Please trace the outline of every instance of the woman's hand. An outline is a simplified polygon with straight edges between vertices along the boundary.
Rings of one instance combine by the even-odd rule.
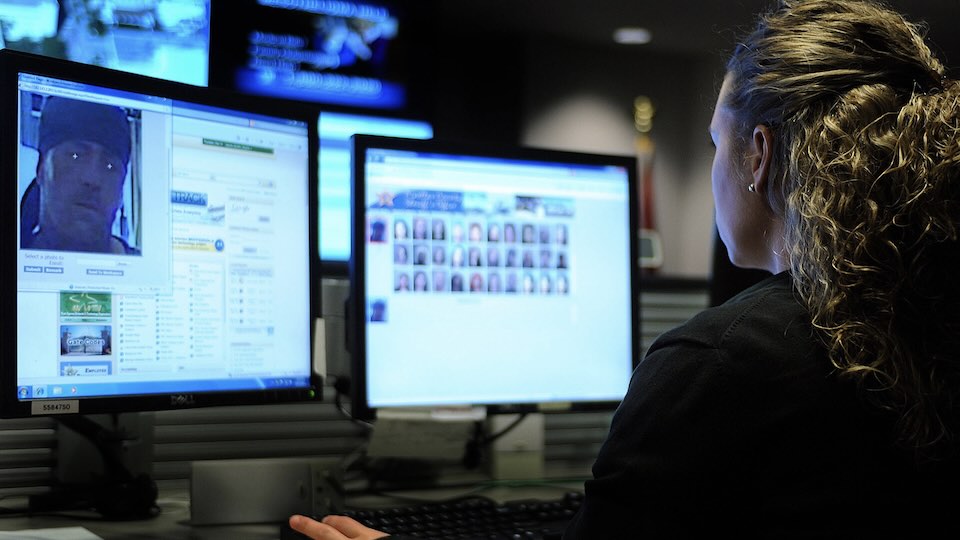
[[[299,532],[315,540],[374,540],[387,537],[388,534],[365,526],[353,519],[345,516],[329,515],[318,521],[302,515],[292,515],[289,520],[290,527]]]

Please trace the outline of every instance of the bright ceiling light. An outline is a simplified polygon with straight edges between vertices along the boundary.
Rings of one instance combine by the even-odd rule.
[[[650,42],[652,38],[651,32],[648,29],[640,27],[622,27],[614,31],[613,37],[615,42],[622,44],[645,44]]]

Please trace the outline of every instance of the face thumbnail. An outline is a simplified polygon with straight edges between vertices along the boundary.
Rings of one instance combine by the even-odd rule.
[[[408,235],[407,225],[405,221],[401,220],[396,220],[394,224],[395,239],[407,239]]]
[[[488,222],[482,219],[470,219],[465,223],[456,218],[420,215],[395,218],[392,223],[394,234],[395,291],[402,292],[412,291],[445,294],[465,292],[505,295],[527,294],[541,296],[554,296],[568,294],[567,269],[567,225],[562,223],[520,223],[509,221]],[[407,234],[406,222],[412,223],[412,233]]]

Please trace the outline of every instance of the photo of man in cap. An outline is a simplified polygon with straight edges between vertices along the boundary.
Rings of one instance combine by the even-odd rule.
[[[131,155],[131,127],[125,111],[120,107],[52,96],[45,101],[39,121],[37,143],[39,154],[35,179],[27,189],[21,201],[21,248],[28,249],[140,255],[140,250],[129,245],[126,240],[113,234],[114,221],[123,202],[123,192]]]

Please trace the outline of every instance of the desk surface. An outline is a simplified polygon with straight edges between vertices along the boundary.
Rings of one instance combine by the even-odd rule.
[[[201,539],[206,540],[278,540],[281,524],[233,525],[194,527],[190,525],[190,510],[188,496],[184,494],[173,494],[166,497],[162,492],[158,502],[161,509],[160,515],[150,520],[115,522],[101,520],[94,518],[84,518],[82,514],[46,515],[30,517],[13,517],[0,519],[0,530],[9,531],[81,526],[105,540],[153,540]]]
[[[104,540],[176,540],[180,539],[203,540],[273,540],[279,539],[280,523],[260,524],[192,526],[190,522],[189,492],[177,490],[169,492],[161,491],[158,503],[161,509],[160,515],[153,519],[139,521],[113,522],[84,517],[79,514],[0,518],[0,531],[10,531],[64,527],[83,527]],[[482,495],[501,501],[529,498],[554,499],[562,497],[565,491],[583,488],[581,484],[574,482],[544,485],[498,486],[480,489],[450,488],[397,492],[398,496],[427,500],[441,500],[469,493]],[[370,495],[349,498],[348,505],[374,507],[397,506],[410,503],[397,498]]]

